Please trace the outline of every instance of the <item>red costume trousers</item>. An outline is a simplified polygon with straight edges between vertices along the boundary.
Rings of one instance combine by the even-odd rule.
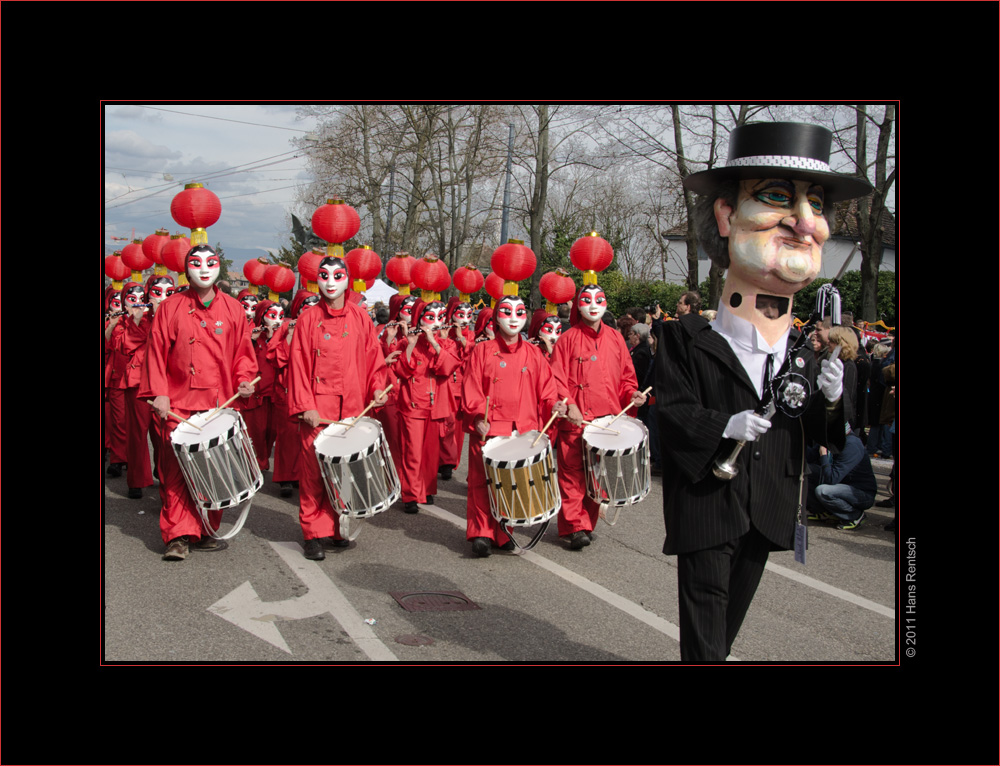
[[[275,427],[274,462],[272,477],[274,482],[292,482],[299,480],[299,465],[300,455],[302,450],[298,418],[289,418],[287,400],[273,400],[274,407],[273,420]]]
[[[173,418],[161,421],[162,444],[164,448],[160,450],[158,466],[160,481],[161,512],[160,517],[161,535],[164,543],[181,536],[187,536],[193,540],[199,539],[206,534],[199,513],[186,484],[182,470],[171,445],[171,435],[179,423]],[[209,522],[217,529],[222,518],[223,511],[209,511]],[[174,409],[175,413],[186,419],[194,412]]]
[[[399,476],[401,485],[401,499],[405,502],[427,503],[427,495],[437,495],[437,473],[439,465],[440,445],[440,420],[409,416],[400,408],[399,413],[399,427],[401,443],[401,455]]]
[[[108,463],[127,463],[127,420],[125,396],[125,390],[120,388],[107,388],[107,403],[108,407],[106,425],[106,440],[109,451],[108,458]]]
[[[271,453],[276,441],[276,427],[274,415],[274,406],[270,396],[265,396],[257,407],[240,411],[247,426],[247,431],[253,445],[259,466],[262,472],[269,470]]]
[[[151,427],[154,417],[154,411],[147,401],[137,399],[138,386],[125,389],[125,412],[127,420],[127,487],[132,488],[145,488],[153,485],[153,479],[149,448],[151,435],[155,460],[158,456],[160,446],[158,435]]]
[[[461,458],[464,437],[463,422],[463,414],[460,408],[461,402],[461,396],[455,398],[454,416],[442,421],[441,438],[440,465],[458,466]]]
[[[299,487],[299,519],[305,540],[328,537],[341,540],[339,517],[330,502],[318,460],[314,450],[314,442],[326,426],[322,424],[312,430],[303,424],[300,429],[300,451],[298,475]]]
[[[402,447],[399,434],[399,418],[398,409],[394,403],[389,403],[377,411],[376,418],[382,426],[388,448],[398,477],[401,473],[401,463]]]
[[[562,505],[558,515],[558,532],[560,536],[566,536],[578,531],[592,531],[595,527],[599,514],[599,505],[587,497],[585,470],[583,460],[583,429],[578,429],[560,430],[556,443],[558,466],[558,478],[561,495]]]
[[[511,538],[502,529],[499,523],[492,514],[487,487],[487,479],[482,455],[484,443],[477,433],[469,436],[469,453],[467,504],[467,541],[479,536],[493,540],[498,547],[506,544]]]

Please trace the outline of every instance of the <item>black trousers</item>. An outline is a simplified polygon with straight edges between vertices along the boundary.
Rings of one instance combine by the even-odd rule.
[[[752,525],[750,531],[740,538],[708,549],[678,555],[679,618],[681,658],[683,662],[706,662],[725,661],[738,634],[762,576],[772,545]]]

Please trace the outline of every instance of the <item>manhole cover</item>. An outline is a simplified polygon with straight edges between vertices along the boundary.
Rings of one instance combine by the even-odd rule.
[[[479,609],[477,605],[461,593],[456,591],[420,591],[416,592],[390,592],[391,596],[405,609],[409,611],[455,611]]]
[[[434,640],[429,637],[420,635],[408,634],[406,635],[401,635],[396,637],[395,641],[400,644],[410,646],[428,646],[433,644]]]

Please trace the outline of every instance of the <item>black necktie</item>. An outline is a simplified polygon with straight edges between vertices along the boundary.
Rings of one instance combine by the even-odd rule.
[[[773,357],[773,353],[767,355],[767,359],[764,367],[763,376],[763,380],[761,398],[763,400],[767,398],[769,394]]]

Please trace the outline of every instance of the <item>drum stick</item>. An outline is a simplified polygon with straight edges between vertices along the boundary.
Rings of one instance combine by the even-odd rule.
[[[226,408],[240,396],[240,394],[236,393],[228,400],[217,408],[207,419],[210,419],[217,415],[221,410]],[[259,375],[257,378],[250,382],[250,385],[256,385],[262,379]]]
[[[536,446],[537,443],[558,416],[556,412],[553,412],[550,418],[542,430],[532,443],[532,447]],[[568,396],[560,403],[565,404],[568,402]]]
[[[203,430],[199,426],[169,410],[168,409],[167,414],[172,417],[179,421],[192,427],[199,431]],[[147,403],[151,406],[153,406],[152,402],[147,400]]]
[[[609,422],[609,425],[613,424],[613,423],[628,411],[634,404],[630,402],[624,409]],[[645,396],[652,390],[652,387],[649,387],[641,393]]]
[[[581,421],[582,424],[588,426],[592,426],[615,434],[620,436],[620,432],[590,421]]]
[[[486,405],[484,418],[484,422],[487,426],[487,432],[488,434],[489,421],[488,423],[489,403],[489,395],[486,398]],[[480,440],[485,441],[486,440],[486,436],[482,435]]]
[[[352,423],[345,429],[345,433],[358,423],[358,421],[376,404],[374,399]],[[390,384],[385,390],[381,392],[383,395],[387,395],[390,390],[392,389],[394,384]]]

